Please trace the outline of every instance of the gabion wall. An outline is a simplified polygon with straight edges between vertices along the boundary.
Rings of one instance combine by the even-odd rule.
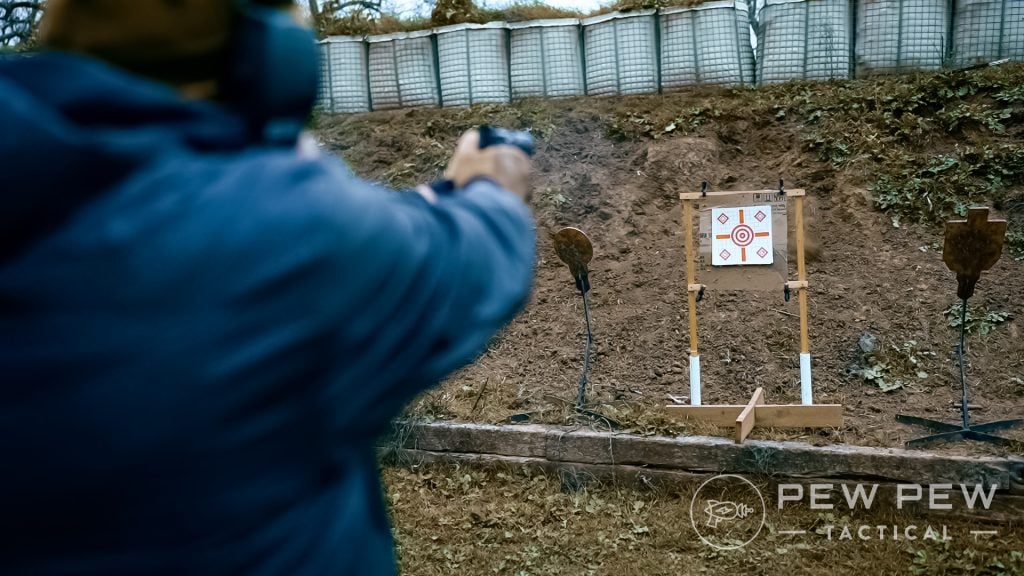
[[[949,16],[948,0],[857,0],[858,19],[856,49],[857,60],[856,67],[858,76],[876,73],[893,73],[911,70],[936,70],[942,67],[946,59]]]
[[[490,23],[485,25],[463,24],[434,29],[437,45],[440,90],[442,103],[446,106],[462,106],[488,102],[509,102],[511,98],[508,53],[508,32],[505,23]]]
[[[758,15],[758,80],[762,84],[792,80],[823,80],[837,78],[848,78],[852,75],[851,56],[852,31],[851,8],[847,0],[767,0]]]
[[[1016,60],[1024,60],[1024,0],[956,0],[953,36],[954,40],[951,57],[956,66],[966,66],[1008,58]]]
[[[440,104],[435,58],[434,41],[431,30],[417,32],[372,36],[368,37],[368,70],[371,104],[373,109],[383,109],[419,106],[436,106]]]
[[[653,93],[693,85],[751,85],[796,80],[819,80],[973,65],[1004,59],[1024,60],[1024,0],[760,0],[756,20],[749,17],[747,0],[718,0],[694,6],[607,14],[582,20],[562,19],[523,22],[456,25],[421,31],[364,37],[331,37],[320,43],[322,79],[318,90],[318,108],[326,112],[343,113],[416,106],[465,106],[487,102],[508,102],[519,98]]]
[[[575,96],[584,95],[585,91],[579,19],[554,19],[510,24],[510,66],[511,92],[513,98]]]
[[[692,8],[671,8],[660,11],[661,51],[661,86],[665,88],[699,85],[734,85],[751,84],[754,79],[754,56],[750,40],[749,22],[746,4],[728,0],[708,3]]]
[[[367,61],[367,46],[361,37],[332,37],[320,42],[321,66],[321,75],[319,99],[321,109],[334,113],[345,113],[364,112],[370,110],[369,80],[366,73]]]
[[[587,90],[587,95],[615,95],[657,92],[659,88],[655,10],[643,10],[629,13],[612,13],[582,20]]]

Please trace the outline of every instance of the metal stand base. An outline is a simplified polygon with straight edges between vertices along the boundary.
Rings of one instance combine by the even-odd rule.
[[[907,448],[921,447],[926,445],[964,440],[971,440],[1005,446],[1017,444],[1013,440],[989,434],[988,432],[1009,429],[1024,425],[1024,419],[1014,419],[974,425],[970,424],[968,383],[966,377],[965,340],[967,321],[967,307],[971,289],[969,292],[958,291],[961,301],[960,332],[957,353],[962,388],[961,407],[961,424],[957,425],[924,418],[902,415],[895,416],[898,422],[922,426],[939,433],[914,439],[904,443]]]
[[[967,427],[919,417],[902,415],[896,415],[896,421],[903,423],[922,426],[939,433],[910,440],[904,445],[908,448],[922,447],[927,445],[965,440],[971,440],[990,443],[1002,446],[1009,446],[1015,444],[1014,440],[986,433],[995,431],[1015,428],[1024,425],[1024,419],[1014,419],[974,425]]]

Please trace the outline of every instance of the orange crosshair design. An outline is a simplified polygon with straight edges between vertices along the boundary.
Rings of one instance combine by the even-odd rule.
[[[753,233],[752,229],[748,225],[744,224],[744,210],[740,209],[738,213],[739,217],[739,224],[734,228],[730,234],[722,234],[716,235],[716,239],[730,239],[741,249],[741,262],[746,262],[746,246],[753,242],[754,237],[765,237],[770,236],[770,232],[761,232]]]

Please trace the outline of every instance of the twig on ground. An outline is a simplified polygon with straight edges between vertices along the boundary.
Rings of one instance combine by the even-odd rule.
[[[475,415],[477,411],[478,406],[482,398],[486,391],[489,382],[489,378],[490,377],[486,378],[476,399],[471,410],[471,415]]]

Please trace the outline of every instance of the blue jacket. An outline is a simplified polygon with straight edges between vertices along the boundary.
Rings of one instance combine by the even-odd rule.
[[[533,272],[534,234],[530,213],[515,196],[482,179],[431,206],[414,194],[395,193],[354,178],[336,158],[301,159],[292,149],[268,148],[248,140],[241,119],[215,104],[183,101],[171,90],[82,57],[54,54],[0,61],[0,518],[0,575],[371,575],[395,573],[395,562],[375,459],[374,442],[405,403],[475,356],[527,300]]]

